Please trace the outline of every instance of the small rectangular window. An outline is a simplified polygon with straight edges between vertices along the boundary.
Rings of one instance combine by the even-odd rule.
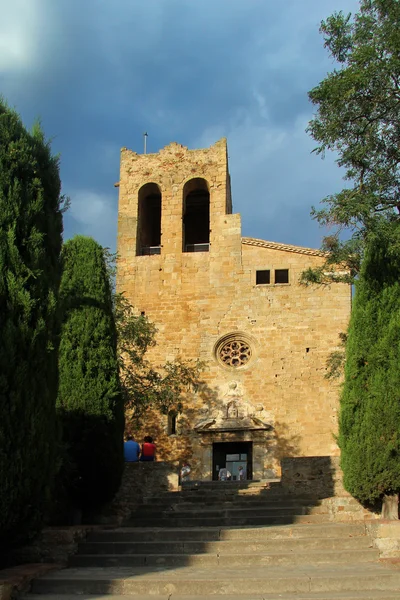
[[[275,272],[275,283],[278,284],[285,284],[289,283],[289,270],[287,269],[276,269]]]
[[[265,284],[270,284],[270,270],[260,270],[256,271],[256,285]]]

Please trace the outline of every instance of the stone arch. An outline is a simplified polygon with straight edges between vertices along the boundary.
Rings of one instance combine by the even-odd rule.
[[[155,254],[160,254],[161,250],[161,222],[162,200],[162,194],[160,186],[155,183],[146,183],[138,190],[138,208],[137,231],[137,256]]]
[[[193,178],[186,182],[183,189],[183,233],[183,252],[203,252],[209,250],[210,222],[210,194],[208,182],[202,178]]]

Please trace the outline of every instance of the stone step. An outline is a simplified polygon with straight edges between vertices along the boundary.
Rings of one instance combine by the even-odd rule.
[[[125,522],[125,526],[158,527],[196,527],[201,526],[205,527],[214,526],[242,526],[269,525],[311,523],[322,523],[328,520],[329,515],[321,514],[302,515],[284,514],[257,516],[204,516],[195,514],[184,517],[172,512],[171,515],[156,517],[145,517],[133,515],[130,519]]]
[[[148,507],[144,506],[138,507],[132,516],[137,518],[154,516],[178,516],[181,518],[190,517],[194,515],[209,517],[218,516],[216,517],[235,516],[257,516],[303,514],[327,514],[329,509],[325,506],[312,507],[296,505],[290,506],[274,504],[276,505],[236,506],[198,507],[195,506],[191,507],[187,506],[167,507],[162,510],[158,507]]]
[[[217,497],[200,496],[196,495],[192,496],[183,496],[176,494],[176,497],[166,498],[159,497],[157,498],[143,498],[141,503],[147,506],[160,505],[166,505],[186,504],[193,505],[216,506],[222,503],[228,502],[233,504],[248,505],[252,505],[252,503],[289,504],[314,505],[324,503],[320,500],[312,497],[289,495],[286,496],[261,494],[244,496],[240,495],[222,494]]]
[[[169,501],[179,499],[186,501],[200,501],[217,502],[223,499],[240,499],[245,500],[270,498],[277,500],[287,498],[307,498],[311,500],[318,499],[311,495],[310,496],[290,494],[273,493],[269,490],[263,492],[251,493],[247,493],[240,491],[223,491],[219,493],[195,492],[172,492],[170,496],[161,495],[158,497],[160,501]],[[143,496],[145,503],[152,502],[156,498]]]
[[[247,487],[231,486],[226,484],[221,487],[213,489],[211,488],[198,488],[194,487],[189,489],[161,492],[160,496],[164,498],[168,498],[179,495],[186,497],[218,497],[222,495],[226,495],[251,497],[253,495],[269,495],[274,496],[278,493],[280,496],[293,494],[288,490],[284,490],[280,487]],[[154,496],[145,496],[149,498]]]
[[[262,553],[248,552],[241,554],[228,554],[210,553],[208,549],[204,553],[194,554],[130,554],[90,555],[78,554],[70,558],[69,566],[74,567],[131,567],[152,566],[157,567],[161,566],[170,567],[198,566],[219,568],[232,567],[277,566],[287,565],[291,567],[295,565],[339,564],[353,564],[369,562],[379,559],[379,551],[375,549],[329,551],[307,552],[272,552]]]
[[[79,594],[165,595],[197,595],[201,589],[202,595],[220,595],[237,594],[246,595],[247,599],[253,594],[276,594],[296,594],[355,591],[359,592],[376,590],[397,592],[400,597],[400,572],[375,563],[350,565],[313,565],[291,566],[290,571],[287,566],[277,567],[253,567],[250,572],[248,567],[201,569],[194,567],[171,569],[162,567],[122,568],[72,568],[48,574],[32,583],[32,592],[42,594]]]
[[[253,479],[249,479],[242,481],[237,480],[221,481],[214,480],[210,481],[198,481],[194,480],[184,481],[182,484],[182,490],[184,491],[195,488],[200,490],[205,489],[212,489],[219,490],[222,488],[235,488],[250,489],[270,487],[275,486],[282,487],[281,481],[278,477],[274,479],[263,479],[259,480]]]
[[[216,554],[234,554],[243,555],[247,553],[290,552],[335,551],[365,550],[372,547],[372,540],[365,536],[342,538],[337,537],[272,539],[255,541],[238,540],[226,541],[186,541],[182,540],[172,541],[137,541],[127,542],[123,541],[115,542],[102,541],[98,542],[84,542],[79,545],[79,554],[90,555],[161,554],[202,554],[206,552]]]
[[[175,496],[164,498],[166,497],[149,498],[143,497],[143,503],[147,505],[154,504],[174,504],[181,502],[195,504],[200,504],[217,505],[218,503],[227,501],[231,502],[248,503],[260,501],[281,502],[293,500],[295,502],[303,504],[314,504],[319,502],[320,500],[314,497],[310,496],[283,495],[277,494],[253,494],[249,495],[239,494],[219,494],[218,496],[203,494],[196,494],[190,495],[175,493]]]
[[[293,492],[283,488],[279,485],[261,486],[252,486],[234,485],[226,482],[215,487],[200,487],[192,486],[191,488],[172,491],[160,492],[160,496],[164,498],[168,498],[179,495],[187,497],[210,497],[217,498],[224,495],[241,496],[250,497],[253,495],[265,495],[274,496],[297,495]],[[146,498],[153,498],[153,496],[146,495]]]
[[[366,535],[365,522],[354,522],[352,523],[324,523],[274,526],[266,527],[249,527],[227,528],[216,527],[200,528],[193,527],[187,528],[165,527],[167,528],[129,527],[123,527],[116,529],[106,529],[89,533],[87,542],[136,542],[159,541],[161,536],[163,541],[186,540],[210,542],[224,540],[257,541],[266,541],[270,539],[283,539],[334,538],[341,539]]]
[[[200,497],[195,495],[190,497],[176,493],[175,496],[169,498],[159,497],[146,499],[140,506],[153,506],[157,505],[166,506],[179,504],[180,505],[193,505],[202,504],[207,506],[222,503],[229,503],[234,505],[238,504],[242,505],[265,504],[309,504],[311,505],[324,503],[320,500],[316,501],[313,497],[286,495],[288,496],[250,495],[252,496],[231,495],[222,495],[217,499],[204,496]]]
[[[399,596],[398,591],[391,592],[387,591],[371,590],[373,591],[330,592],[297,594],[254,594],[248,595],[226,594],[222,595],[224,600],[398,600]],[[26,600],[115,600],[158,600],[199,600],[216,600],[215,596],[204,595],[198,596],[177,595],[174,593],[168,593],[158,596],[143,594],[139,595],[91,594],[84,594],[79,596],[67,594],[60,595],[46,594],[42,595],[32,594],[22,597]]]
[[[208,498],[216,499],[227,496],[232,497],[238,497],[251,498],[255,496],[266,497],[281,497],[292,496],[296,497],[297,495],[277,489],[263,488],[253,488],[249,489],[241,488],[224,488],[226,489],[214,490],[195,490],[168,492],[159,495],[159,497],[163,499],[168,499],[176,497],[189,498]],[[146,500],[153,499],[153,496],[145,496]],[[307,497],[316,497],[311,495],[310,495]]]

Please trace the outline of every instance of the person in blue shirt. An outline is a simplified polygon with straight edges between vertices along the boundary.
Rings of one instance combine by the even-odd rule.
[[[124,444],[124,454],[125,462],[138,462],[140,454],[140,445],[134,440],[132,436],[128,436]]]

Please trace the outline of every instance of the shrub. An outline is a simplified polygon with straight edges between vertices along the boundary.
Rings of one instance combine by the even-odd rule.
[[[63,426],[63,437],[69,458],[68,491],[70,503],[76,507],[85,509],[97,506],[111,499],[119,487],[123,468],[123,446],[124,410],[119,378],[116,344],[116,330],[114,321],[111,289],[102,247],[90,237],[77,236],[65,243],[62,254],[63,270],[60,294],[62,313],[62,324],[59,359],[59,392],[57,405]]]
[[[339,443],[342,453],[341,462],[344,474],[344,483],[347,490],[362,502],[373,503],[385,494],[397,493],[400,489],[400,373],[398,364],[400,351],[400,240],[399,225],[392,223],[370,235],[359,279],[356,283],[356,291],[346,348],[345,382],[341,400]]]
[[[57,301],[60,278],[60,253],[62,241],[62,203],[58,159],[51,154],[50,146],[37,124],[30,134],[24,127],[18,115],[0,100],[0,538],[7,541],[7,550],[13,542],[23,541],[40,526],[56,468],[57,456],[57,437],[55,404],[57,393],[57,353],[58,328]]]

